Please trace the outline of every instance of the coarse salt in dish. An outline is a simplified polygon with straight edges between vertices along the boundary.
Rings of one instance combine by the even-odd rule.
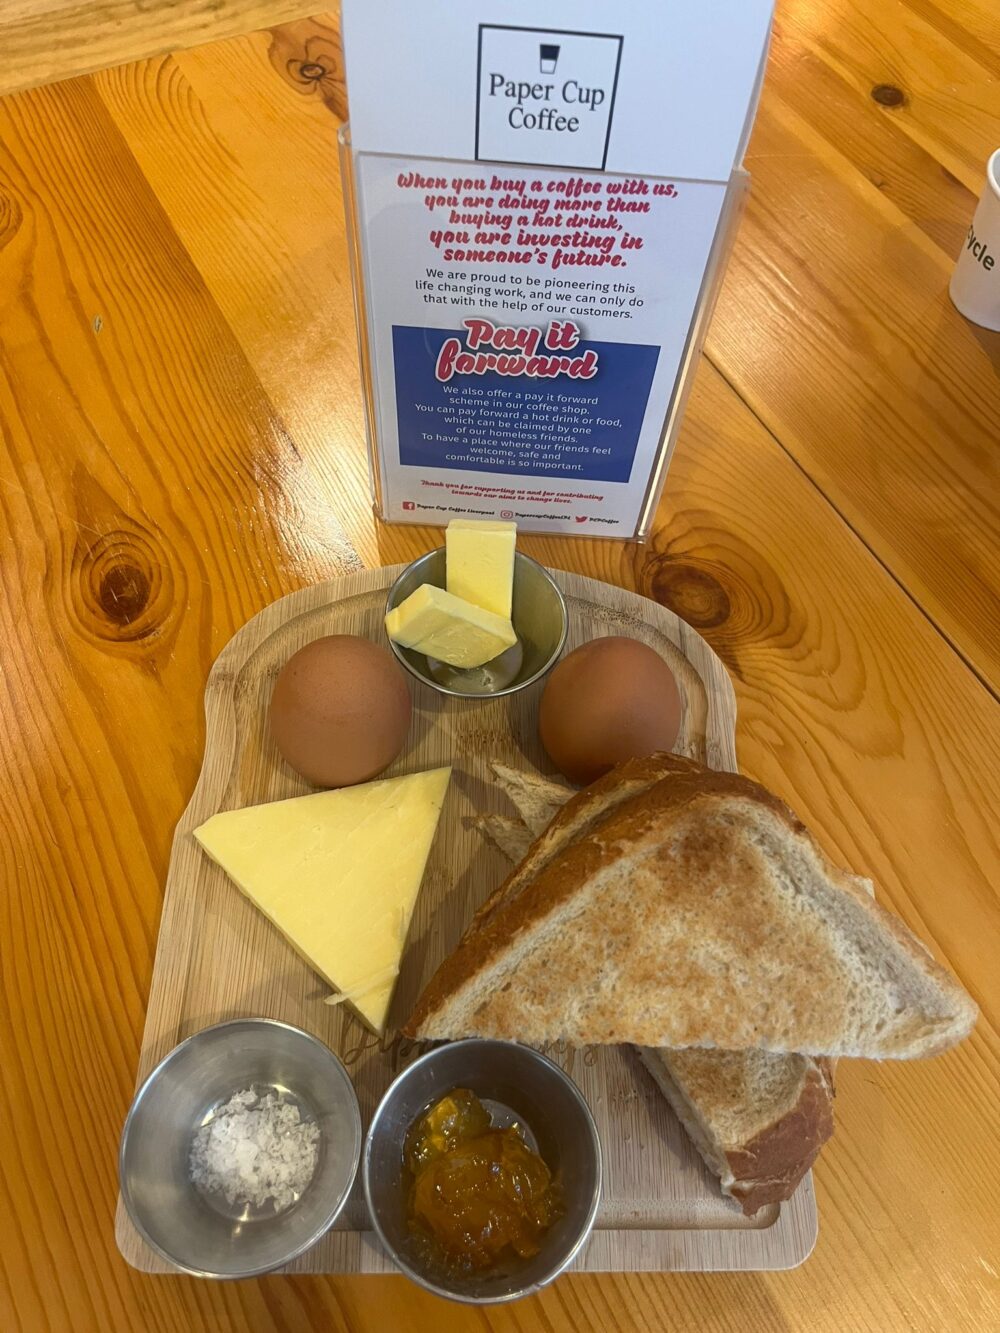
[[[221,1192],[231,1206],[260,1208],[271,1199],[276,1211],[283,1211],[298,1199],[310,1183],[317,1167],[320,1135],[318,1124],[302,1120],[299,1107],[271,1091],[259,1096],[252,1088],[238,1092],[196,1131],[192,1141],[189,1166],[193,1183],[204,1193]]]

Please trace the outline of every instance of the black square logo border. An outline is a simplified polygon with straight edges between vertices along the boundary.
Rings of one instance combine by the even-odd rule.
[[[540,169],[596,170],[605,171],[617,92],[624,38],[622,34],[618,34],[538,27],[525,27],[509,24],[479,23],[477,38],[476,87],[476,110],[474,156],[475,161],[495,161],[502,164],[534,166]],[[618,48],[601,165],[597,168],[564,164],[556,165],[510,159],[481,159],[479,153],[480,127],[480,103],[482,79],[483,30],[497,30],[579,37],[594,37],[618,41]]]

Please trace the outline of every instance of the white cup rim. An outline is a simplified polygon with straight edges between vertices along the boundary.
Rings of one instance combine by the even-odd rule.
[[[997,198],[1000,199],[1000,148],[997,148],[988,159],[986,171],[987,184]]]

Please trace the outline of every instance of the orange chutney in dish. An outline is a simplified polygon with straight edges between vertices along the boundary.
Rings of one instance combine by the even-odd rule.
[[[471,1091],[457,1087],[421,1115],[409,1129],[405,1147],[405,1162],[410,1176],[409,1225],[429,1261],[452,1270],[478,1273],[496,1264],[508,1250],[525,1259],[537,1253],[544,1233],[560,1213],[558,1193],[544,1160],[527,1146],[518,1127],[494,1128],[489,1112]]]

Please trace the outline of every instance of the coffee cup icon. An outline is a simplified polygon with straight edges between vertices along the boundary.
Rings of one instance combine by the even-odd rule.
[[[540,72],[543,74],[552,74],[555,72],[561,46],[553,44],[540,44]]]

